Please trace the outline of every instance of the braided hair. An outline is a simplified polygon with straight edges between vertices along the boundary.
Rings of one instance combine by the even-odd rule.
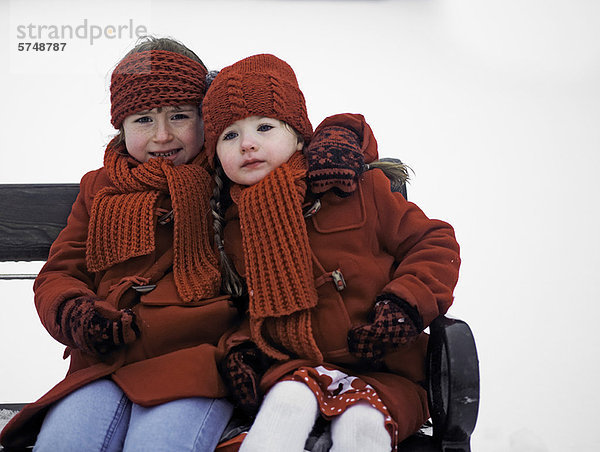
[[[213,196],[211,197],[210,204],[213,217],[214,241],[218,251],[222,278],[222,285],[221,290],[225,293],[231,295],[234,299],[239,299],[247,294],[246,286],[242,277],[237,273],[231,260],[224,250],[223,232],[226,224],[225,217],[226,206],[231,202],[228,198],[228,192],[229,180],[226,176],[218,159],[216,159],[215,166]]]

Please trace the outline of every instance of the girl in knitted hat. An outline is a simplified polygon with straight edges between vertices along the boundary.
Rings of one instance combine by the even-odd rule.
[[[199,108],[206,90],[207,71],[201,60],[185,46],[172,39],[146,39],[125,56],[114,69],[111,79],[111,122],[119,132],[105,150],[103,167],[84,176],[67,225],[53,245],[47,262],[34,283],[35,302],[42,323],[54,338],[67,346],[65,356],[71,359],[67,377],[36,402],[26,406],[3,430],[0,440],[7,447],[35,446],[35,451],[128,450],[214,450],[231,415],[232,405],[226,399],[226,388],[217,369],[219,358],[217,344],[223,334],[238,323],[238,312],[227,294],[222,296],[220,264],[212,242],[210,205],[213,181],[203,148],[204,132]],[[317,191],[352,192],[364,159],[359,145],[354,158],[339,166],[327,161],[333,149],[329,144],[313,149],[312,183]],[[361,118],[350,116],[359,135]]]
[[[423,387],[426,337],[422,329],[451,306],[460,263],[459,250],[452,227],[444,222],[430,219],[416,206],[390,190],[390,182],[379,168],[362,173],[355,190],[341,197],[334,192],[316,193],[307,182],[308,163],[302,151],[319,146],[345,129],[313,130],[307,116],[304,98],[291,67],[273,55],[255,55],[220,71],[203,100],[207,154],[215,158],[216,188],[212,203],[215,220],[215,241],[219,249],[225,290],[247,300],[247,319],[240,328],[220,341],[225,354],[222,371],[236,405],[252,417],[258,409],[254,423],[242,444],[240,451],[303,451],[311,430],[329,418],[333,451],[388,451],[419,429],[428,418],[427,397]],[[363,153],[376,156],[376,143],[366,127],[370,150]],[[266,396],[259,407],[261,392]]]

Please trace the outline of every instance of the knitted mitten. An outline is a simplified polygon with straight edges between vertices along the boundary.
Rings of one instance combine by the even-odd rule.
[[[404,301],[391,294],[383,294],[378,296],[370,319],[371,323],[353,328],[348,332],[348,343],[350,352],[360,358],[376,362],[381,361],[387,348],[394,348],[412,341],[423,329],[421,317],[415,309]]]
[[[357,134],[351,130],[340,126],[328,126],[321,128],[317,128],[306,150],[308,166],[307,176],[311,191],[316,194],[325,192],[331,189],[337,196],[346,196],[353,192],[356,188],[357,179],[364,170],[364,159],[359,138]]]
[[[236,405],[248,416],[254,416],[258,410],[262,397],[259,387],[259,383],[262,376],[269,366],[270,361],[259,349],[254,343],[248,341],[233,348],[227,353],[222,366],[222,376],[229,390],[230,396]]]
[[[77,298],[66,300],[61,304],[57,312],[57,321],[72,346],[90,354],[99,355],[104,355],[124,345],[132,342],[140,335],[140,331],[135,322],[135,315],[130,309],[118,310],[109,307],[96,298],[86,296],[82,296]]]

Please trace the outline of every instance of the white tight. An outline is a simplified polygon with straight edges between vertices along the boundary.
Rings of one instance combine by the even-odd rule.
[[[346,409],[341,415],[334,418],[331,423],[332,446],[329,452],[389,452],[391,449],[391,441],[390,436],[385,427],[385,419],[383,414],[378,410],[365,401],[361,401]]]
[[[319,411],[317,401],[314,394],[306,384],[294,381],[284,381],[278,383],[267,393],[254,422],[248,434],[240,447],[239,452],[303,452],[305,443],[311,431]]]
[[[294,381],[284,381],[277,384],[267,393],[252,427],[242,444],[238,452],[303,452],[305,443],[319,414],[318,404],[314,394],[306,384]],[[331,424],[332,445],[331,452],[389,452],[391,448],[390,437],[385,427],[383,414],[366,402],[360,402],[348,408],[341,415],[334,418]]]

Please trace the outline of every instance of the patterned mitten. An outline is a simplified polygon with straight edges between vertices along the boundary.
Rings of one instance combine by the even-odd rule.
[[[365,168],[365,164],[360,141],[358,135],[351,130],[344,127],[331,125],[321,128],[317,128],[306,150],[308,166],[307,176],[311,191],[316,194],[322,193],[331,190],[339,196],[347,196],[355,190],[358,178]]]
[[[422,321],[417,311],[407,303],[391,294],[383,294],[378,297],[371,316],[371,323],[351,329],[348,334],[348,343],[350,352],[360,358],[374,362],[380,362],[383,358],[386,349],[393,348],[409,343],[422,331]]]
[[[140,331],[135,321],[135,314],[129,309],[117,310],[92,297],[83,296],[67,300],[62,303],[57,313],[57,321],[73,346],[87,353],[97,355],[105,355],[125,344],[133,342],[140,335]]]
[[[240,409],[247,415],[252,416],[256,414],[262,400],[262,396],[259,385],[262,376],[269,366],[269,360],[259,349],[253,342],[246,342],[231,349],[225,357],[222,367],[222,376],[229,390],[231,398]]]

